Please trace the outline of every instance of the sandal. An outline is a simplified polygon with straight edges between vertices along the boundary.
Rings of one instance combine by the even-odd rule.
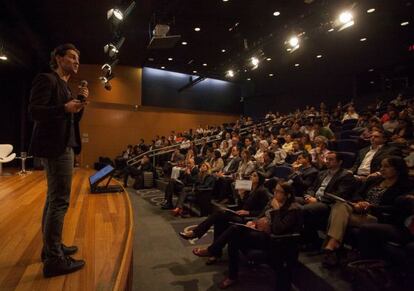
[[[208,251],[208,249],[204,248],[196,248],[192,250],[193,254],[199,257],[207,257],[211,256]]]
[[[179,232],[179,234],[181,237],[182,238],[186,240],[188,240],[193,239],[198,237],[194,234],[195,233],[191,231],[192,234],[188,234],[191,232],[187,232],[183,231],[181,232]]]
[[[221,289],[226,289],[231,286],[235,284],[236,284],[237,280],[233,280],[227,277],[227,278],[224,279],[224,280],[220,282],[219,287]]]

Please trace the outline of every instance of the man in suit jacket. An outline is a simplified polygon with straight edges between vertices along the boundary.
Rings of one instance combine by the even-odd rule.
[[[381,166],[381,161],[385,158],[389,156],[401,156],[401,152],[398,148],[388,145],[387,142],[388,136],[386,132],[382,131],[373,131],[370,138],[371,142],[371,146],[366,147],[360,150],[356,161],[351,171],[356,175],[357,180],[365,181],[368,176],[372,176],[379,175],[379,170]]]
[[[312,187],[310,187],[304,196],[304,199],[298,198],[298,202],[304,205],[303,210],[305,224],[304,233],[305,240],[312,243],[318,240],[316,230],[325,228],[330,212],[330,208],[332,201],[323,196],[326,193],[330,193],[347,200],[351,198],[351,196],[354,192],[356,183],[352,173],[342,168],[343,157],[339,153],[333,152],[327,153],[326,162],[327,169],[319,173]]]
[[[68,256],[78,251],[76,246],[68,247],[62,244],[62,232],[65,214],[69,206],[74,156],[80,152],[81,144],[79,130],[79,124],[86,102],[74,98],[67,83],[71,76],[78,72],[79,64],[79,52],[74,45],[70,44],[59,45],[52,53],[50,63],[53,73],[40,74],[34,79],[31,91],[29,109],[34,125],[31,143],[29,151],[36,157],[40,157],[46,171],[48,190],[42,221],[43,240],[42,259],[44,263],[43,272],[45,277],[50,277],[70,273],[82,268],[86,262],[82,260],[76,260]],[[85,98],[89,97],[87,87],[82,87],[78,94]]]
[[[296,196],[301,196],[313,185],[315,181],[318,176],[319,172],[311,163],[312,158],[310,154],[306,152],[302,152],[298,157],[296,161],[293,165],[294,172],[291,176],[292,181],[296,192]]]

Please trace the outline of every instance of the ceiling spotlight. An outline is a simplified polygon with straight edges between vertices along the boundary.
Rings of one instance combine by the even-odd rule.
[[[106,76],[103,76],[99,77],[99,81],[100,80],[103,85],[104,83],[104,88],[109,91],[113,88],[112,87],[110,83],[110,80],[114,78],[114,74],[112,73]]]
[[[348,22],[352,21],[353,17],[351,13],[347,11],[343,12],[342,12],[339,17],[339,21],[343,24],[350,23]]]
[[[174,58],[170,57],[169,56],[168,61],[172,61],[173,59]]]
[[[249,60],[251,61],[251,65],[253,66],[252,68],[253,70],[257,68],[258,68],[259,63],[259,59],[257,57],[253,57]]]
[[[108,44],[104,46],[104,50],[105,54],[108,54],[110,58],[115,58],[119,51],[125,41],[125,37],[121,37],[117,42],[111,43]]]
[[[375,12],[375,8],[370,8],[372,9],[368,9],[367,12],[367,13],[371,13]]]
[[[267,76],[272,77],[275,75],[272,73],[271,73]]]
[[[361,38],[360,41],[363,42],[367,40],[367,38]]]
[[[399,25],[404,26],[406,26],[410,23],[407,21],[405,22],[403,22]]]
[[[224,2],[228,2],[230,0],[221,0]]]
[[[165,66],[161,66],[161,69],[165,69]]]
[[[207,65],[207,63],[203,63],[203,66],[206,67]]]
[[[273,60],[269,57],[265,59],[268,61],[270,61]]]
[[[184,45],[187,45],[187,42],[184,41],[180,44]]]
[[[280,12],[278,11],[276,11],[272,14],[275,16],[279,16],[280,14]]]
[[[227,51],[224,49],[222,49],[221,52],[224,53]]]
[[[318,58],[322,58],[322,55],[317,55],[316,57]]]
[[[298,37],[296,36],[292,36],[292,37],[288,39],[285,43],[288,47],[289,48],[291,49],[289,50],[288,51],[292,52],[298,49],[300,46],[299,42],[300,42]]]
[[[235,77],[234,76],[234,71],[232,70],[228,70],[226,73],[226,77],[231,78]]]
[[[0,60],[6,61],[7,60],[8,60],[7,56],[3,54],[0,55]]]
[[[298,63],[297,63],[293,66],[298,67],[301,65]]]
[[[370,84],[375,84],[375,82],[374,81],[370,81]]]
[[[250,81],[251,79],[252,78],[247,78],[247,81]]]
[[[332,28],[327,31],[329,32],[333,32],[334,30],[334,28]]]
[[[375,70],[372,68],[367,71],[372,72]]]
[[[196,74],[198,72],[195,70],[193,70],[193,73]]]
[[[104,76],[108,76],[112,75],[113,68],[116,66],[119,61],[120,60],[116,59],[111,63],[105,63],[101,68],[102,72],[103,70]]]
[[[131,12],[134,8],[136,4],[135,1],[132,1],[130,5],[123,11],[122,11],[118,8],[113,8],[107,11],[107,19],[111,21],[114,25],[118,24],[124,20]]]
[[[195,27],[194,29],[197,33],[198,32],[201,30],[199,27]]]
[[[290,48],[285,49],[289,52],[293,49]]]

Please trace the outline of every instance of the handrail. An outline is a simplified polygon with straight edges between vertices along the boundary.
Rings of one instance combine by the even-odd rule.
[[[153,149],[140,154],[130,159],[126,162],[128,166],[132,166],[139,163],[141,159],[144,155],[148,155],[151,159],[152,156],[154,167],[155,165],[155,157],[157,156],[166,154],[172,152],[177,148],[181,147],[183,143],[178,143],[176,144],[160,148]],[[202,143],[203,140],[207,140],[207,143],[211,143],[213,142],[222,140],[222,136],[223,132],[216,135],[212,135],[198,139],[193,141],[194,145],[198,145]],[[258,127],[269,125],[274,123],[275,119],[271,120],[267,120],[261,123],[250,125],[251,126],[244,127],[239,130],[239,135],[243,135],[251,129]],[[212,139],[210,138],[216,136],[216,139]]]

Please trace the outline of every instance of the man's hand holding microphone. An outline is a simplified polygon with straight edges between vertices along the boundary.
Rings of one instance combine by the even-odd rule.
[[[87,88],[88,83],[86,80],[82,80],[79,86],[78,87],[79,89],[78,94],[76,99],[71,100],[65,104],[65,111],[71,113],[77,113],[81,111],[88,103],[86,100],[89,96],[89,92],[88,87]]]

